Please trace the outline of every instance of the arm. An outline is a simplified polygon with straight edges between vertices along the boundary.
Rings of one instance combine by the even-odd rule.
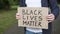
[[[55,0],[49,0],[51,11],[52,15],[53,13],[56,19],[59,14],[59,7],[57,5],[57,1]]]
[[[26,7],[25,0],[19,0],[19,6],[22,7]]]

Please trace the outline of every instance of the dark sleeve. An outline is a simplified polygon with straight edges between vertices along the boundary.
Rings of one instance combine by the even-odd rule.
[[[19,6],[22,7],[26,7],[25,0],[19,0]]]
[[[51,10],[51,14],[52,12],[55,16],[56,19],[59,14],[59,7],[57,5],[57,1],[55,0],[49,0]]]

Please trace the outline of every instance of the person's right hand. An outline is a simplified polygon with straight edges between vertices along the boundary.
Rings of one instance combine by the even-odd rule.
[[[20,19],[21,17],[22,16],[18,13],[16,13],[16,19]]]

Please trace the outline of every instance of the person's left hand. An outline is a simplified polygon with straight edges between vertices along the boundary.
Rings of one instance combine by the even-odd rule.
[[[49,14],[47,17],[48,22],[50,22],[54,21],[55,17],[54,14]]]

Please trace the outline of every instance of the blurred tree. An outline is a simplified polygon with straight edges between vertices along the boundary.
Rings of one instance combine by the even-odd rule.
[[[7,0],[0,0],[0,9],[9,9],[10,5],[9,1]]]
[[[60,4],[60,0],[57,0],[58,4]]]
[[[10,5],[18,5],[19,1],[20,0],[9,0]]]
[[[9,9],[10,8],[10,4],[8,0],[3,0],[3,5],[4,9]]]
[[[0,9],[9,9],[10,7],[10,6],[14,5],[18,5],[19,1],[20,0],[0,0]]]
[[[3,4],[2,0],[0,0],[0,9],[4,8],[3,7]]]

